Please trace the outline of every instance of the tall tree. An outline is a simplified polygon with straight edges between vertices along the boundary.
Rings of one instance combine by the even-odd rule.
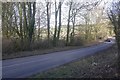
[[[76,16],[77,14],[76,15],[77,10],[76,9],[74,10],[73,8],[72,13],[73,15],[74,13],[72,20],[72,28],[73,26],[71,34],[71,38],[70,42],[73,43],[74,41],[75,29]]]
[[[73,2],[70,2],[68,15],[67,28],[67,34],[66,41],[66,45],[70,44],[69,43],[69,39],[70,27],[70,16],[72,5]]]
[[[26,5],[28,4],[24,3],[22,4],[23,10],[24,22],[23,21],[24,31],[24,40],[25,38],[28,39],[28,22],[27,18]]]
[[[55,1],[55,27],[53,39],[53,45],[56,46],[57,38],[56,40],[57,36],[56,38],[57,34],[57,19],[58,13],[56,0]]]
[[[48,40],[50,39],[50,9],[49,11],[50,7],[50,2],[47,2],[47,6],[46,4],[47,10],[47,32],[48,30],[47,34],[48,32],[47,36]]]
[[[36,2],[32,2],[34,3],[30,3],[28,4],[29,10],[29,28],[30,26],[29,31],[29,40],[31,44],[33,33],[34,35],[33,31],[34,33],[35,23],[35,18],[36,6]],[[32,7],[31,8],[31,6],[32,6]],[[32,10],[32,8],[33,8],[33,9]]]
[[[20,32],[21,44],[23,41],[23,18],[22,14],[23,16],[22,7],[22,3],[19,3],[19,13],[20,23],[19,21],[20,28]]]
[[[59,2],[59,23],[58,30],[57,39],[59,42],[61,28],[61,8],[62,4],[63,3]]]
[[[114,31],[116,36],[116,40],[118,48],[118,72],[120,77],[120,1],[119,1],[115,3],[113,3],[112,10],[110,10],[110,12],[108,14],[110,20],[114,26]]]
[[[53,39],[53,44],[55,47],[59,39],[61,27],[61,10],[62,2],[59,2],[58,6],[57,8],[57,4],[56,0],[55,1],[55,27]],[[59,25],[57,27],[58,20],[57,22],[58,13],[59,11]]]

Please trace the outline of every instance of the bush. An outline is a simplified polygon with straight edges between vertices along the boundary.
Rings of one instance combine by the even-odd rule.
[[[64,47],[65,45],[65,40],[63,39],[58,41],[57,42],[57,46],[60,47]]]
[[[2,53],[11,53],[19,51],[23,50],[21,48],[21,46],[20,41],[15,39],[9,39],[3,38],[2,41]]]
[[[2,41],[2,53],[6,54],[11,53],[12,53],[20,51],[28,50],[28,45],[26,41],[22,43],[21,44],[21,40],[19,39],[12,38],[8,39],[7,38],[3,38]]]
[[[13,44],[11,40],[10,39],[2,38],[2,53],[12,52],[13,50],[13,45],[11,44]]]
[[[32,50],[37,49],[41,49],[52,48],[53,47],[51,38],[48,42],[47,38],[46,40],[39,41],[35,41],[35,42],[31,44],[31,48]]]
[[[70,43],[71,46],[80,46],[84,45],[85,40],[84,42],[83,38],[79,37],[75,37],[74,40],[73,39]]]

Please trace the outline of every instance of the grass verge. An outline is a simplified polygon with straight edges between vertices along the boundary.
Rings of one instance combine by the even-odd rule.
[[[102,42],[95,41],[97,42],[92,42],[88,44],[86,44],[83,46],[72,46],[58,47],[54,47],[49,49],[45,49],[41,50],[42,49],[30,51],[25,51],[13,53],[9,54],[11,53],[6,54],[2,53],[2,58],[3,60],[8,59],[18,58],[31,56],[38,55],[46,54],[56,52],[69,50],[73,49],[77,49],[85,47],[87,47],[100,44]]]
[[[53,68],[38,74],[32,76],[32,78],[111,78],[118,77],[117,70],[117,47],[115,46],[112,47],[104,51],[102,51],[93,55],[84,57],[83,58],[69,63],[61,66],[59,67]]]

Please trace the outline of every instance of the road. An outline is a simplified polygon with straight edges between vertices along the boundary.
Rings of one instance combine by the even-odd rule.
[[[84,56],[91,55],[95,53],[103,50],[108,48],[114,44],[113,42],[105,42],[98,45],[84,48],[83,48],[71,50],[66,51],[56,52],[48,54],[42,55],[31,56],[29,57],[19,58],[7,60],[3,60],[2,63],[2,71],[3,69],[2,74],[3,74],[2,77],[5,78],[25,78],[34,74],[38,73],[42,71],[44,71],[48,69],[56,67],[69,62],[74,60],[79,59]]]

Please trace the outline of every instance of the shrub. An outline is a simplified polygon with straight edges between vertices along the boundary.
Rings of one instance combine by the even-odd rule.
[[[31,44],[31,48],[32,50],[37,49],[41,49],[52,48],[53,47],[51,38],[48,42],[47,38],[46,40],[39,41],[35,41],[35,42]]]
[[[73,39],[70,43],[70,45],[75,46],[81,46],[85,43],[84,42],[83,38],[79,37],[75,37],[74,40]]]

